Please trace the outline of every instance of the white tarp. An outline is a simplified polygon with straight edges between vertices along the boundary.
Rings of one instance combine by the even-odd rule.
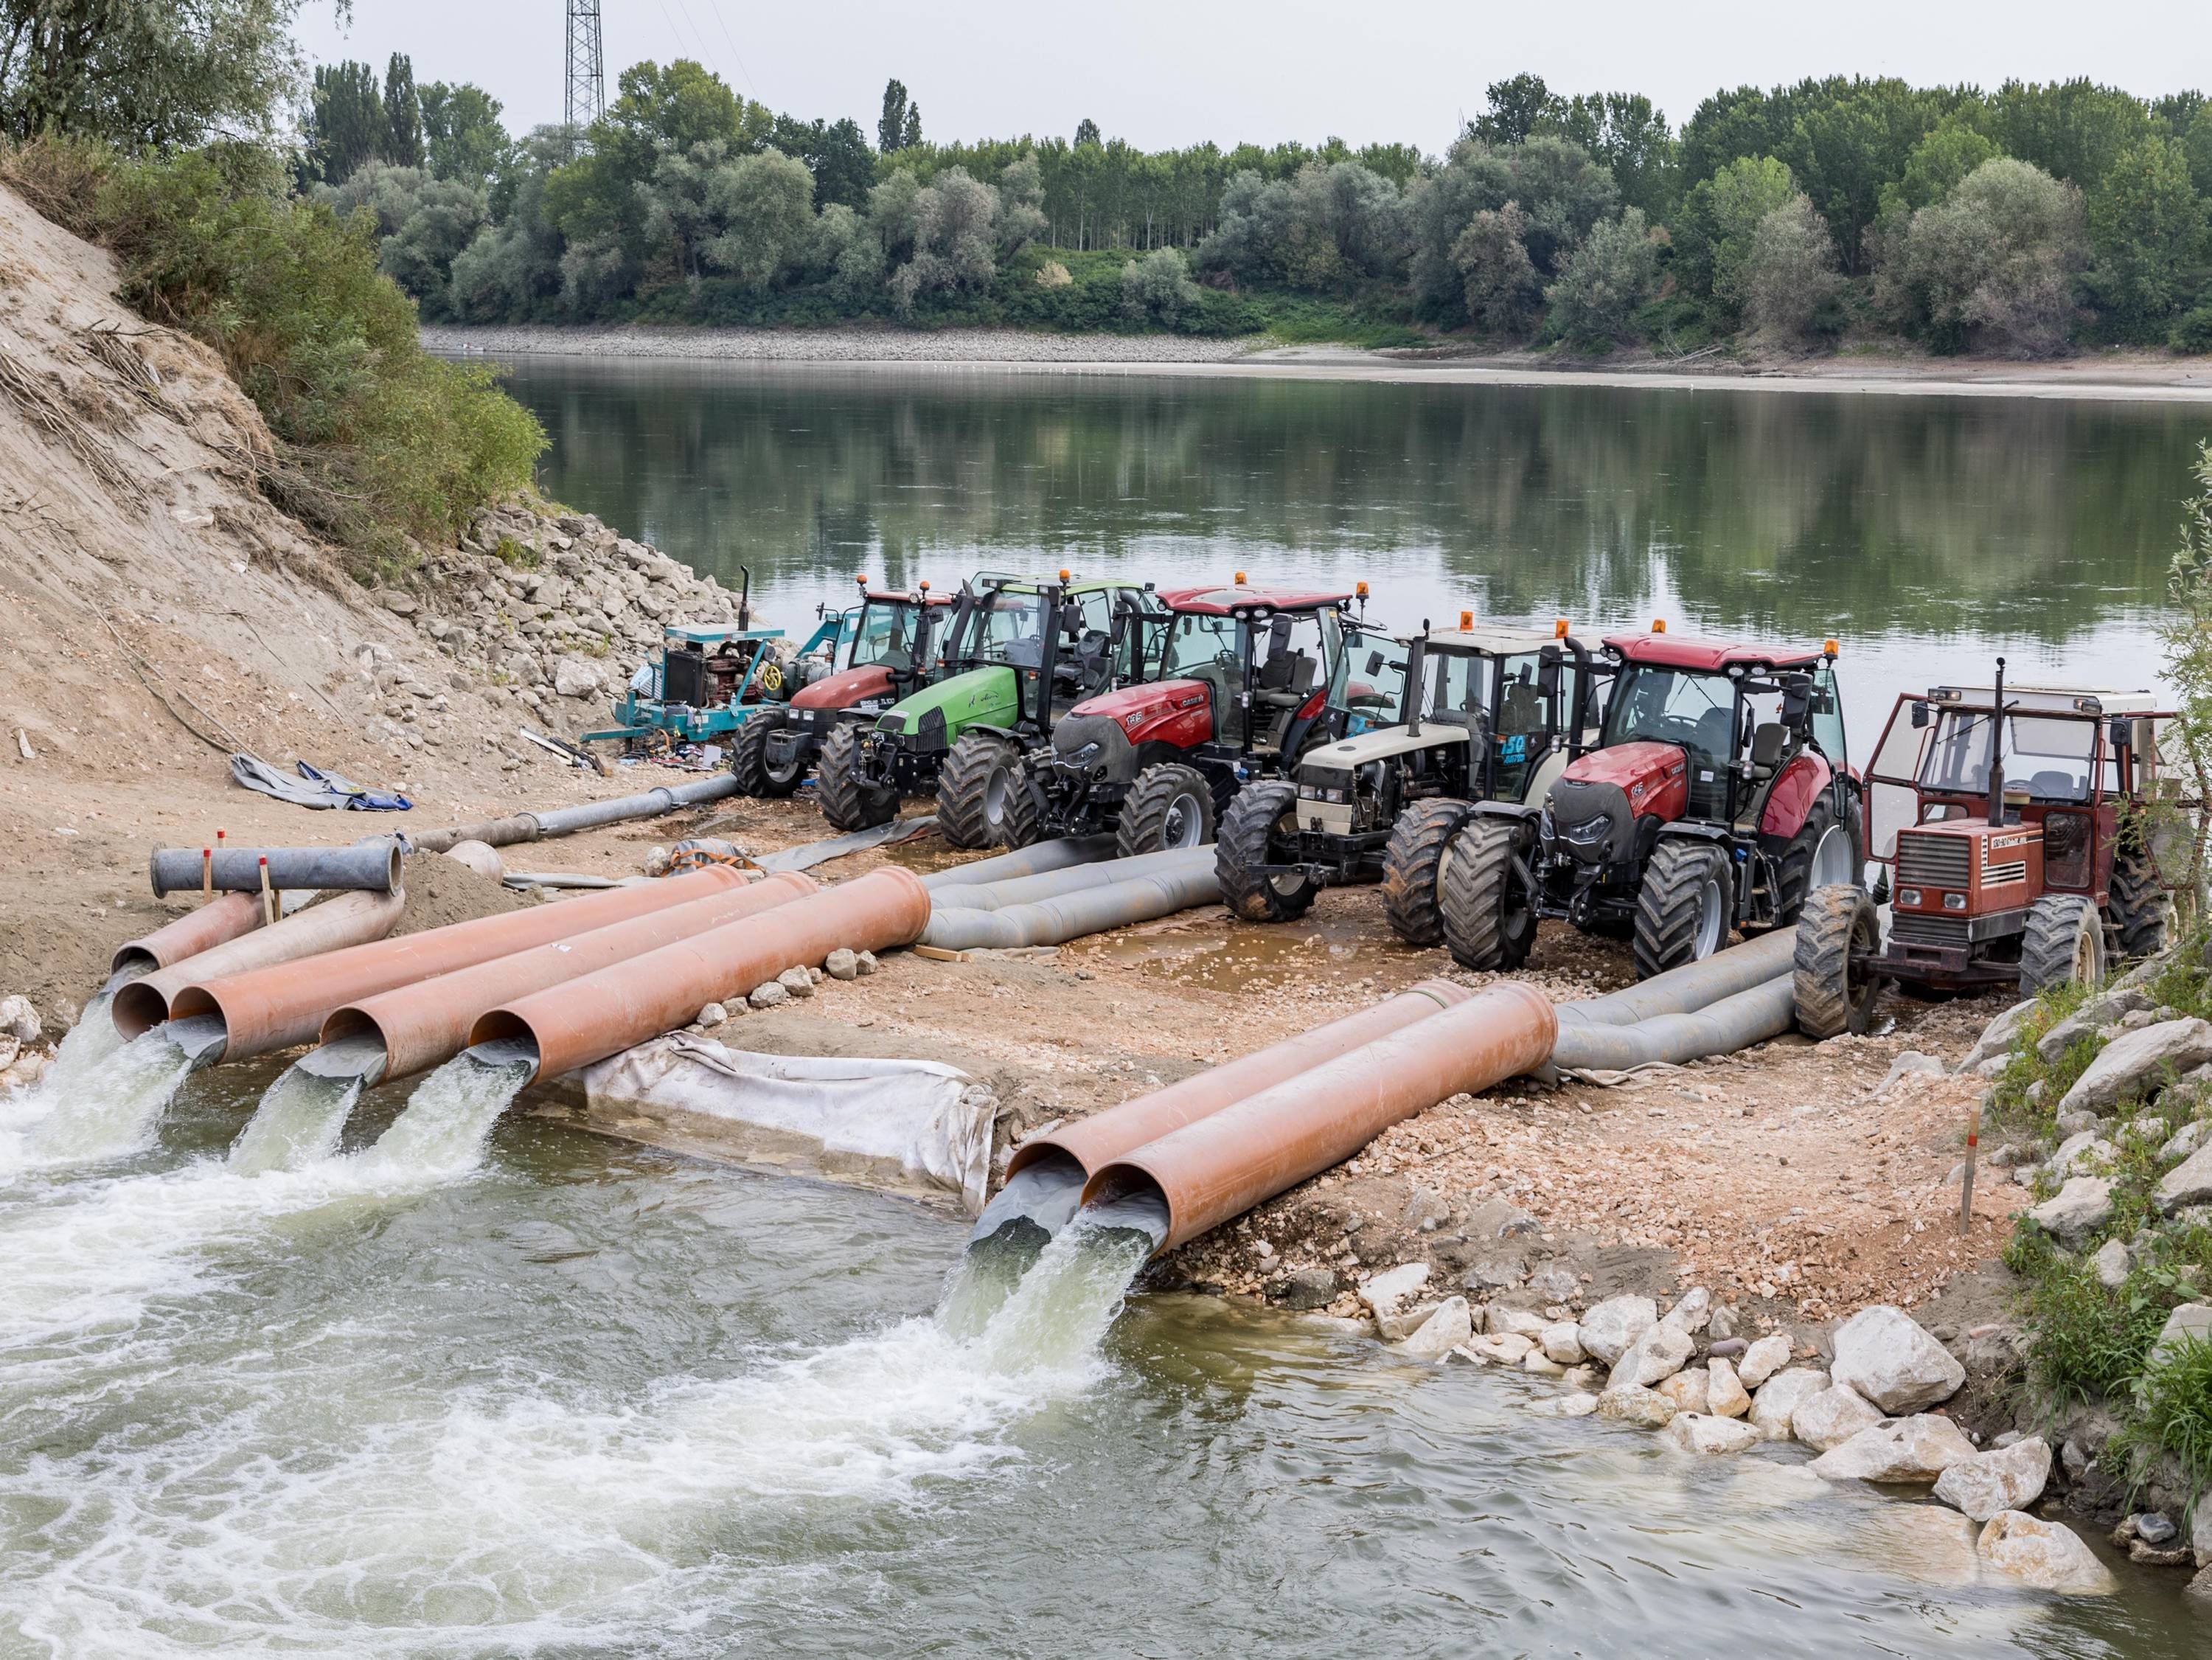
[[[698,1037],[680,1033],[657,1039],[586,1068],[581,1076],[594,1116],[624,1109],[682,1115],[741,1155],[809,1156],[827,1174],[884,1185],[933,1188],[957,1196],[971,1215],[983,1207],[988,1174],[995,1104],[989,1091],[949,1065],[910,1060],[783,1056],[736,1050]]]

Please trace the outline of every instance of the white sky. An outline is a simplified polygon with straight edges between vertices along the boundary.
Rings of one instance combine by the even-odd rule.
[[[738,0],[602,0],[607,80],[641,58],[697,58],[744,94],[802,118],[853,116],[872,136],[886,77],[900,76],[921,105],[926,137],[935,139],[1069,134],[1082,116],[1147,149],[1215,141],[1407,141],[1437,152],[1483,104],[1483,86],[1524,69],[1543,75],[1554,91],[1636,90],[1650,95],[1678,125],[1712,89],[1747,82],[1768,85],[1829,73],[1895,74],[1918,83],[2091,76],[2148,96],[2193,85],[2212,90],[2212,33],[2202,0],[2115,0],[2091,8],[2044,0],[1852,0],[1851,4],[1785,6],[1733,0],[1582,0],[1574,5],[1497,7],[1424,0],[1352,6],[1309,0],[1122,0],[1083,10],[999,0],[918,6],[907,0],[845,0],[801,7],[740,4]],[[329,0],[308,0],[297,33],[313,61],[410,53],[417,80],[476,81],[501,100],[511,131],[560,118],[565,0],[356,0],[351,28],[337,30]]]

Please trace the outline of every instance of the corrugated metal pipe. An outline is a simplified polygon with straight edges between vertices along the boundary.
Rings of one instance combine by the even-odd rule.
[[[1035,843],[1024,848],[929,873],[921,879],[933,894],[945,887],[986,885],[1109,859],[1113,857],[1116,839],[1110,834],[1080,837],[1060,838]]]
[[[1112,928],[1154,920],[1219,901],[1219,887],[1212,847],[1181,852],[1181,863],[1053,897],[991,909],[957,909],[934,911],[922,936],[923,943],[949,950],[1012,948],[1058,944]]]
[[[200,890],[207,879],[217,891],[258,893],[262,886],[262,861],[266,860],[268,885],[276,889],[390,891],[401,885],[401,849],[392,838],[380,837],[342,847],[228,848],[206,854],[200,849],[177,848],[155,849],[149,862],[154,894]]]

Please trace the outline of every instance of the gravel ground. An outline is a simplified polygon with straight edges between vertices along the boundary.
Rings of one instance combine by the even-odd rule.
[[[1256,342],[1164,335],[1056,335],[1006,329],[958,329],[935,331],[487,326],[423,328],[421,337],[427,349],[450,355],[559,356],[856,362],[924,362],[1210,363],[1233,361],[1250,352]]]

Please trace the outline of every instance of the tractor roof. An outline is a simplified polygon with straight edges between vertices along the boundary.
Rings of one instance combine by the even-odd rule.
[[[2159,712],[2160,699],[2148,690],[2122,692],[2087,687],[2008,683],[2005,686],[2006,706],[2018,713],[2095,719],[2105,716],[2143,714]],[[1941,685],[1929,688],[1926,700],[1939,706],[1987,709],[1993,700],[1994,686],[1985,685]]]
[[[987,597],[994,591],[1019,595],[1040,594],[1046,587],[1057,587],[1064,593],[1073,594],[1114,588],[1133,587],[1138,585],[1125,580],[1076,578],[1062,583],[1055,578],[1020,575],[998,572],[980,573],[971,581],[979,597]]]
[[[1814,667],[1824,659],[1823,648],[1717,642],[1664,632],[1607,636],[1603,643],[1629,662],[1714,672],[1735,666],[1792,669]]]
[[[1316,611],[1347,602],[1354,597],[1351,591],[1338,592],[1260,589],[1243,585],[1161,591],[1158,598],[1170,611],[1188,614],[1225,616],[1238,611],[1263,608],[1277,611]]]
[[[1562,643],[1555,629],[1531,629],[1483,626],[1465,629],[1432,631],[1426,637],[1431,651],[1472,653],[1501,656],[1528,654]]]
[[[664,641],[692,645],[719,645],[729,642],[751,640],[770,640],[784,637],[781,628],[744,629],[720,624],[666,624],[663,629]]]
[[[862,597],[866,602],[909,605],[916,603],[920,597],[918,591],[884,591],[870,589],[864,591]],[[929,607],[948,606],[952,604],[951,595],[933,593],[927,597],[927,603]]]

